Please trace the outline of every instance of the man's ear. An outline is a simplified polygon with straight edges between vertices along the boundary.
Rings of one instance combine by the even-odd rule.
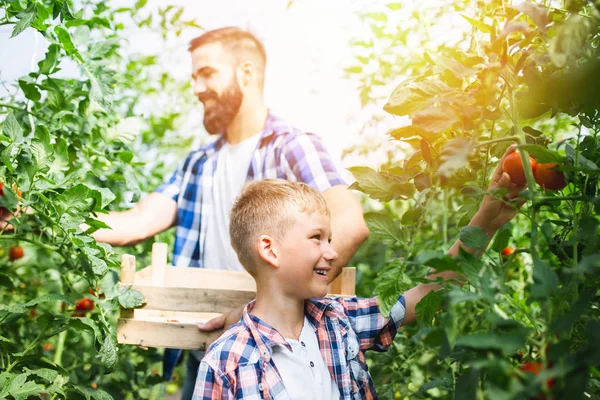
[[[251,81],[253,76],[255,73],[255,66],[250,62],[246,61],[241,64],[238,69],[238,81],[242,86],[247,87]]]
[[[256,243],[257,251],[260,259],[276,268],[280,267],[280,258],[279,253],[275,246],[273,238],[268,235],[261,235],[258,239]]]

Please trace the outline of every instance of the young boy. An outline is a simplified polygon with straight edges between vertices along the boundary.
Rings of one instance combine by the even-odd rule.
[[[201,363],[193,399],[373,399],[377,397],[365,360],[364,352],[369,349],[387,351],[401,325],[416,321],[415,306],[428,292],[440,288],[435,284],[421,284],[401,295],[386,319],[379,310],[377,298],[324,298],[328,285],[327,275],[338,254],[330,245],[331,235],[328,209],[322,196],[315,190],[305,184],[279,180],[265,180],[247,184],[231,211],[230,231],[231,241],[241,263],[255,279],[257,284],[257,299],[247,305],[239,322],[231,326],[208,350]],[[516,208],[487,195],[471,224],[482,228],[491,239],[495,231],[514,216]],[[500,162],[489,188],[508,188],[507,200],[517,197],[522,188],[511,183]],[[461,278],[457,273],[447,271],[430,275],[430,280],[440,276],[449,279]],[[474,253],[458,241],[448,252],[456,256],[460,246]],[[504,156],[515,150],[511,147]]]

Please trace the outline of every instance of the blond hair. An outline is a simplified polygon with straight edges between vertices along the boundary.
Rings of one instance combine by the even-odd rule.
[[[240,262],[249,273],[254,275],[256,270],[256,242],[261,235],[269,235],[282,241],[294,222],[294,211],[309,213],[320,212],[329,216],[329,210],[324,199],[317,190],[304,183],[298,182],[292,182],[280,179],[267,179],[252,182],[245,185],[240,195],[235,202],[230,215],[230,225],[229,230],[231,242]]]

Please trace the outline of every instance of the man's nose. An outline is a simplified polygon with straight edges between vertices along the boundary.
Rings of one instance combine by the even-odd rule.
[[[193,83],[193,90],[195,95],[197,96],[207,91],[207,87],[205,83],[204,83],[202,79],[195,79]]]

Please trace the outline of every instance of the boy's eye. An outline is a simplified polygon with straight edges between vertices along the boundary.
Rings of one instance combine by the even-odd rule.
[[[320,240],[321,236],[317,234],[317,235],[312,236],[311,239],[315,239]]]

